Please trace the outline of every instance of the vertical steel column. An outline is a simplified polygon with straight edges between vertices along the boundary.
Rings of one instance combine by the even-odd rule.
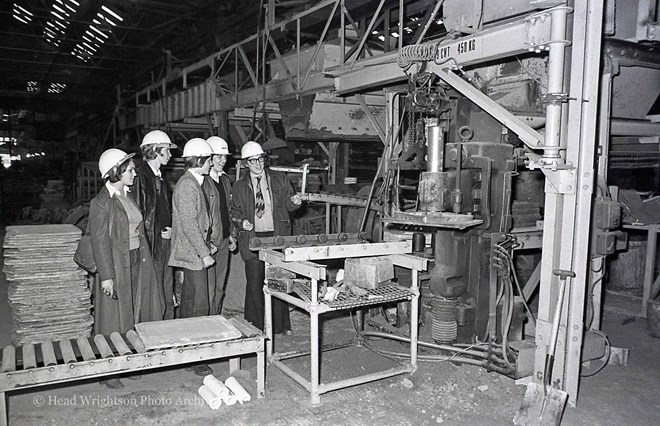
[[[599,77],[602,6],[598,1],[589,0],[585,2],[575,2],[570,68],[569,104],[565,132],[555,127],[550,133],[546,128],[546,146],[552,146],[557,131],[561,132],[562,142],[566,149],[566,164],[575,168],[576,182],[565,182],[566,191],[546,192],[546,198],[539,312],[536,335],[538,348],[543,348],[549,335],[550,312],[558,301],[552,285],[558,281],[552,274],[552,267],[576,272],[576,276],[564,301],[569,306],[561,321],[568,326],[560,328],[553,378],[558,378],[560,388],[568,392],[570,405],[576,406],[581,360],[581,348],[583,339],[585,291],[587,287],[589,260],[588,248],[591,223],[591,202],[593,194],[594,174],[593,160],[595,148],[597,108]],[[536,380],[543,379],[544,350],[539,350],[536,354],[535,362]],[[546,126],[557,124],[562,119],[561,114],[551,125],[549,119]],[[561,111],[560,105],[556,105],[553,114]],[[549,87],[549,93],[559,94]]]
[[[342,71],[343,70],[345,63],[346,46],[345,39],[346,28],[345,27],[345,0],[341,0],[340,9],[340,52],[341,58],[340,63]]]
[[[611,100],[613,76],[612,67],[607,61],[605,67],[608,71],[601,78],[599,106],[599,127],[598,142],[600,153],[598,158],[596,179],[597,189],[603,192],[603,197],[608,193],[607,180],[611,117]],[[591,260],[591,282],[595,283],[593,287],[592,294],[593,318],[591,324],[588,324],[589,328],[599,330],[601,326],[603,283],[605,272],[605,256],[600,256]]]
[[[403,42],[404,24],[403,25],[404,17],[404,0],[399,0],[399,11],[398,15],[399,25],[398,24],[399,30],[398,50],[400,53],[403,46]]]
[[[297,81],[296,82],[296,87],[298,91],[301,89],[301,80],[300,76],[301,72],[300,66],[301,66],[300,56],[301,40],[301,27],[300,18],[297,18],[296,21],[296,62],[297,69],[296,74]]]
[[[560,258],[563,249],[568,251],[568,258],[572,253],[572,247],[562,247],[563,241],[572,241],[572,218],[564,220],[563,213],[568,212],[574,214],[572,196],[570,201],[566,200],[566,195],[560,193],[546,185],[543,224],[542,255],[540,265],[539,304],[535,335],[536,345],[534,379],[541,384],[543,380],[545,357],[545,349],[550,339],[552,316],[557,302],[557,295],[553,288],[557,286],[557,278],[553,274],[553,269],[571,270],[570,265],[560,265]],[[560,132],[562,120],[562,104],[548,105],[546,119],[545,146],[560,146]],[[563,86],[558,86],[556,82],[563,82],[564,64],[564,56],[558,57],[558,49],[566,47],[557,43],[549,58],[548,71],[548,80],[553,80],[553,85],[548,87],[548,93],[559,93],[563,91]],[[563,352],[565,337],[565,329],[560,326],[555,359],[554,378],[561,378],[561,388],[564,380],[563,370],[564,356]],[[559,40],[566,38],[565,34],[554,34]],[[560,15],[551,15],[553,20],[559,20]],[[562,13],[564,20],[566,20],[566,14]],[[558,33],[556,24],[554,33]]]
[[[571,64],[582,60],[584,64],[583,73],[572,74],[578,78],[572,79],[570,93],[577,97],[573,104],[580,102],[582,106],[579,118],[572,110],[569,114],[567,141],[567,158],[574,160],[577,167],[577,180],[575,202],[575,213],[576,223],[573,239],[569,240],[574,242],[572,261],[576,277],[570,289],[570,300],[568,312],[568,336],[565,373],[565,389],[569,395],[569,403],[573,406],[577,405],[583,339],[584,317],[584,303],[588,281],[589,251],[592,200],[594,189],[594,161],[597,131],[596,124],[598,112],[599,83],[602,34],[603,2],[599,0],[592,0],[584,2],[576,2],[573,30],[573,38],[574,48],[572,53]],[[583,89],[581,91],[573,90],[573,84]],[[579,42],[585,46],[581,49],[575,46]]]
[[[549,42],[549,52],[547,94],[550,100],[546,110],[545,141],[545,147],[543,157],[544,161],[548,163],[556,163],[560,158],[559,154],[562,110],[562,103],[557,101],[553,101],[553,96],[558,96],[563,92],[565,51],[567,43],[565,39],[566,35],[566,26],[567,16],[571,9],[567,7],[559,7],[551,10],[551,42]],[[551,148],[556,146],[556,150]]]
[[[330,169],[328,178],[330,184],[336,184],[337,170],[337,153],[340,143],[338,142],[329,142],[328,151],[328,156]],[[336,216],[337,222],[335,232],[342,232],[342,206],[338,205],[336,207]],[[327,233],[331,233],[333,228],[329,225],[331,216],[326,216],[326,229]],[[326,203],[326,212],[330,211],[332,207],[331,203]]]

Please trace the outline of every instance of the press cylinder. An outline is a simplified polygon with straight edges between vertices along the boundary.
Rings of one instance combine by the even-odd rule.
[[[440,125],[439,127],[437,118],[426,119],[426,130],[427,152],[427,172],[438,172],[443,171],[444,151],[443,129]]]
[[[426,242],[424,233],[419,232],[415,232],[414,234],[413,232],[413,252],[416,253],[423,253],[425,250],[425,246]]]

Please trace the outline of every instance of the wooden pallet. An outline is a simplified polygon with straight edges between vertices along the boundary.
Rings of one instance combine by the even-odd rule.
[[[2,362],[0,369],[0,424],[6,425],[7,419],[6,393],[15,390],[114,375],[230,357],[230,372],[240,369],[240,356],[253,353],[257,354],[257,397],[261,398],[265,397],[265,378],[264,336],[262,332],[244,320],[233,318],[227,321],[242,333],[240,338],[199,344],[191,344],[148,350],[138,334],[131,330],[125,335],[114,333],[110,335],[109,339],[102,335],[97,335],[92,338],[82,337],[70,340],[61,340],[56,342],[46,341],[38,345],[28,344],[19,347],[8,346],[2,349]]]

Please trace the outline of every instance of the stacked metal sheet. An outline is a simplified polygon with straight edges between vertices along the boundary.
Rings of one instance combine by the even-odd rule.
[[[8,294],[9,303],[12,309],[12,337],[15,344],[37,343],[47,340],[59,340],[91,335],[93,321],[91,314],[91,294],[88,288],[86,273],[74,262],[73,257],[81,236],[81,231],[73,225],[7,226],[4,244],[4,272],[9,283]]]

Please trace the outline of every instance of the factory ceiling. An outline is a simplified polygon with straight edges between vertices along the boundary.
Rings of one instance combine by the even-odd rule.
[[[23,0],[14,0],[0,9],[0,108],[5,118],[12,115],[34,115],[67,117],[110,114],[117,103],[118,93],[129,93],[163,77],[170,71],[200,59],[221,48],[254,33],[259,22],[260,0]],[[302,2],[288,2],[298,6]]]

